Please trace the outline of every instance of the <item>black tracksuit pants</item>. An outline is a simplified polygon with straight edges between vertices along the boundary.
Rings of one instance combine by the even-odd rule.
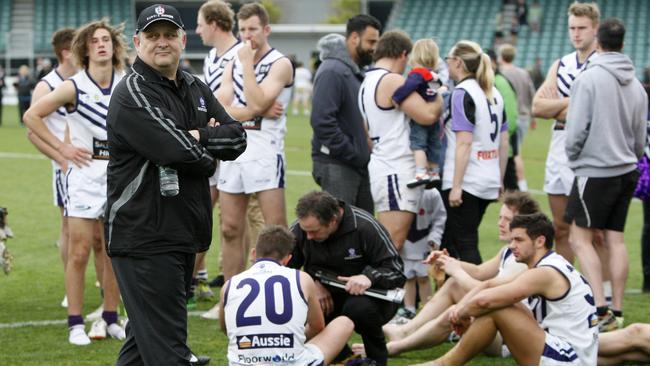
[[[187,318],[186,299],[191,283],[195,254],[173,252],[141,257],[112,257],[111,260],[119,287],[129,318],[126,330],[126,339],[120,351],[117,362],[117,366],[146,365],[190,365],[190,350],[187,344]]]

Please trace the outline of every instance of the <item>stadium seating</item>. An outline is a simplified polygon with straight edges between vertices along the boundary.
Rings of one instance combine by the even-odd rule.
[[[466,39],[477,41],[483,48],[489,48],[492,42],[495,26],[495,19],[503,0],[458,0],[452,1],[404,0],[397,3],[389,20],[388,29],[398,28],[407,31],[413,39],[431,37],[436,38],[443,56],[457,40]],[[573,0],[540,0],[543,11],[541,33],[531,32],[529,27],[523,27],[519,33],[517,64],[523,67],[532,65],[536,57],[541,57],[544,70],[558,57],[573,50],[568,38],[566,10]],[[625,51],[633,60],[637,68],[637,76],[641,77],[643,68],[650,65],[650,40],[647,36],[650,32],[650,11],[647,0],[598,0],[602,17],[618,17],[624,21],[627,29]]]
[[[57,1],[43,0],[34,0],[35,5],[34,24],[34,48],[35,52],[47,52],[51,50],[50,41],[52,33],[58,29],[64,27],[78,27],[90,21],[106,16],[110,18],[111,23],[115,24],[125,22],[126,28],[125,33],[128,39],[134,31],[135,15],[135,8],[133,0],[61,0]],[[5,1],[12,2],[7,0],[0,0]]]
[[[11,23],[11,10],[12,0],[0,0],[0,52],[6,52],[6,42],[5,35],[10,31]]]

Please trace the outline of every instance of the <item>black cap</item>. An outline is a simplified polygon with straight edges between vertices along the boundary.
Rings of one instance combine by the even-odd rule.
[[[155,4],[142,10],[138,18],[137,23],[136,34],[146,29],[148,26],[157,21],[168,21],[174,24],[181,29],[185,29],[181,16],[177,9],[172,6],[163,4]]]

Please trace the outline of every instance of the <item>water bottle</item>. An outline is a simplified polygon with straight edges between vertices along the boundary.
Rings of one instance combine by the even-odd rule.
[[[169,167],[159,166],[160,190],[162,196],[167,197],[172,197],[178,195],[179,191],[179,181],[177,171],[174,169]]]

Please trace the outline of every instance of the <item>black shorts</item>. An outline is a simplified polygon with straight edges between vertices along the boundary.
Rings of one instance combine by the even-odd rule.
[[[603,178],[580,177],[575,176],[564,218],[565,222],[570,224],[574,222],[579,227],[609,230],[623,232],[624,230],[629,207],[638,177],[638,171],[636,170],[620,176]]]

